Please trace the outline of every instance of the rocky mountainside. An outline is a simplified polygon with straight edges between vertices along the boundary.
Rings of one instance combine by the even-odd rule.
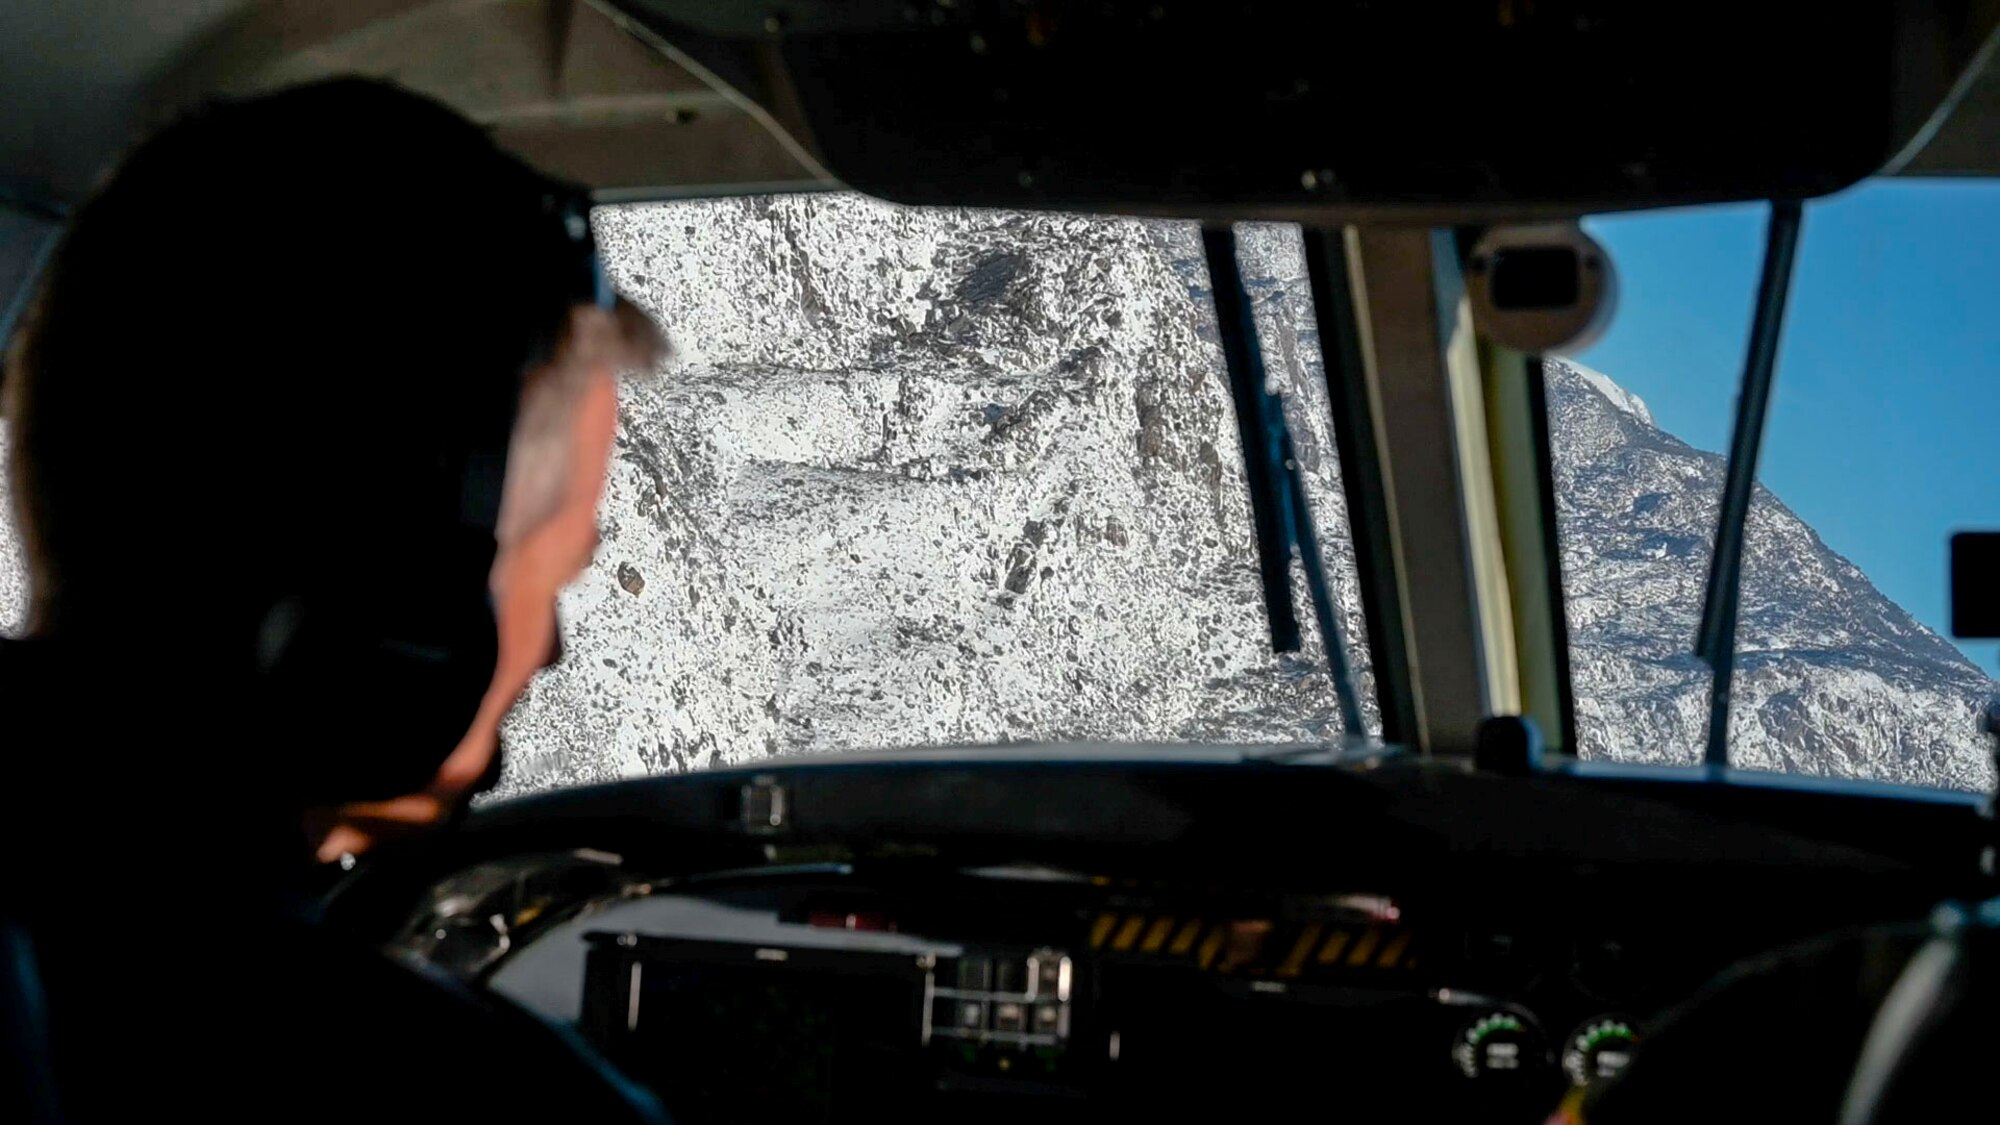
[[[1268,652],[1233,420],[1196,229],[1186,224],[889,207],[854,197],[821,196],[600,209],[599,236],[618,284],[668,323],[680,353],[666,369],[627,388],[596,563],[566,598],[568,660],[541,676],[508,725],[508,792],[791,753],[929,744],[1059,739],[1288,741],[1329,737],[1339,726],[1316,651],[1276,659]],[[1581,727],[1590,756],[1688,762],[1699,755],[1707,679],[1690,648],[1722,463],[1658,431],[1637,399],[1594,372],[1556,366],[1550,388]],[[1750,531],[1735,757],[1746,764],[1962,787],[1992,784],[1971,716],[1992,683],[1881,595],[1775,500],[1760,495]],[[1332,582],[1350,638],[1364,635],[1303,265],[1290,228],[1248,227],[1244,252],[1273,381],[1285,392]],[[18,619],[19,581],[0,564],[0,622]]]
[[[533,785],[725,762],[777,752],[1058,738],[1166,740],[1319,738],[1337,730],[1326,684],[1310,660],[1273,660],[1265,636],[1233,418],[1204,292],[1198,235],[1192,227],[1069,217],[898,210],[849,197],[720,202],[600,212],[600,235],[620,284],[661,315],[683,351],[677,367],[631,389],[603,519],[604,555],[567,605],[577,658],[541,678],[509,730],[516,783]],[[1323,421],[1306,457],[1316,500],[1336,528],[1342,505]],[[1351,578],[1345,579],[1351,627],[1360,629]],[[1329,560],[1353,571],[1344,547]]]
[[[1699,761],[1706,731],[1708,669],[1692,655],[1725,466],[1724,458],[1691,448],[1655,426],[1643,403],[1600,374],[1570,362],[1548,365],[1555,481],[1580,735],[1585,755],[1635,761]],[[1761,486],[1754,496],[1747,528],[1730,739],[1734,764],[1820,775],[1869,777],[1955,788],[1987,788],[1993,784],[1991,765],[1975,725],[1978,708],[1997,686],[1953,646],[1915,621]]]

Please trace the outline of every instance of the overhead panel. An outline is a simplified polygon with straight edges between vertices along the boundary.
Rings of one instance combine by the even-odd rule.
[[[1882,168],[1924,128],[1994,26],[1993,3],[1958,0],[1857,0],[1834,13],[1816,0],[1745,5],[1724,0],[1516,0],[1440,5],[1331,0],[1323,3],[1218,5],[1192,0],[976,3],[969,0],[765,0],[619,0],[624,8],[663,36],[718,59],[760,43],[776,45],[828,167],[859,189],[909,203],[1067,208],[1219,218],[1442,225],[1567,216],[1605,210],[1832,193]]]
[[[483,3],[383,0],[336,6],[301,0],[277,0],[258,5],[191,57],[157,88],[156,113],[161,116],[213,96],[250,94],[330,76],[356,74],[390,80],[444,102],[491,129],[498,142],[550,173],[591,185],[606,199],[825,189],[834,183],[810,152],[782,129],[756,98],[769,90],[740,91],[607,4],[578,0],[487,0]]]
[[[1899,68],[1924,86],[1926,97],[1909,99],[1911,117],[1904,127],[1910,138],[1883,171],[1903,176],[2000,176],[2000,64],[2000,0],[1967,0],[1953,5],[1913,5],[1899,39]]]
[[[74,203],[90,190],[132,139],[149,84],[245,4],[247,0],[8,0],[0,3],[0,201],[27,197],[58,206]]]
[[[1218,5],[1201,0],[348,0],[66,0],[0,5],[0,181],[62,204],[77,202],[131,140],[167,111],[207,96],[349,71],[388,76],[438,96],[493,126],[531,158],[622,198],[851,185],[902,202],[1065,208],[1241,220],[1462,225],[1699,202],[1824,194],[1884,168],[1910,175],[2000,175],[2000,85],[1992,63],[2000,0],[1858,0],[1834,10],[1812,0],[1745,5],[1724,0],[1513,0],[1433,5],[1356,0]]]

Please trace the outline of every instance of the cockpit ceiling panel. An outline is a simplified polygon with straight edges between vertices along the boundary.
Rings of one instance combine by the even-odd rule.
[[[199,4],[77,2],[0,8],[0,186],[61,205],[78,199],[136,133],[184,105],[344,72],[384,76],[440,98],[492,127],[505,145],[614,199],[852,187],[907,202],[1324,221],[1467,222],[1831,191],[1885,168],[1911,174],[2000,174],[2000,86],[1987,66],[2000,0],[1862,0],[1835,8],[1801,0],[1747,6],[1718,0],[1500,0],[1425,6],[1352,0],[1217,5],[1183,0],[396,0],[212,0]]]
[[[1832,9],[1803,0],[1761,5],[1635,0],[1408,5],[1341,0],[1318,4],[969,2],[716,4],[682,0],[627,0],[631,14],[725,70],[731,57],[775,44],[815,148],[839,178],[870,193],[908,202],[1300,219],[1448,221],[1830,193],[1892,164],[1916,138],[1957,136],[1933,118],[1980,61],[1997,16],[1995,4],[1861,2]]]

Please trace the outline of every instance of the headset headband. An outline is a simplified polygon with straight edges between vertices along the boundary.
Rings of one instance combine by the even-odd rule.
[[[592,202],[587,189],[539,176],[541,212],[553,223],[558,240],[560,261],[551,263],[563,280],[562,292],[569,306],[590,305],[610,313],[618,300],[601,262],[589,220]],[[513,409],[506,409],[504,426],[495,418],[487,447],[468,450],[461,468],[460,521],[468,527],[489,532],[497,527],[506,469],[506,450],[513,426]],[[553,360],[561,330],[558,324],[555,332],[531,349],[523,373]]]

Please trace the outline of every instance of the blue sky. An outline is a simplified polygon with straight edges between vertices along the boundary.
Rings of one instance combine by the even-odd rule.
[[[1807,207],[1759,478],[1831,545],[1861,568],[1880,589],[1933,629],[1948,636],[1946,538],[1954,529],[2000,529],[2000,183],[1933,181],[1874,181]],[[1723,451],[1727,447],[1764,237],[1767,208],[1753,204],[1593,219],[1585,225],[1610,249],[1621,282],[1620,308],[1605,338],[1576,357],[1641,395],[1662,427],[1701,449]],[[2000,644],[1961,642],[1960,648],[1993,675]]]

